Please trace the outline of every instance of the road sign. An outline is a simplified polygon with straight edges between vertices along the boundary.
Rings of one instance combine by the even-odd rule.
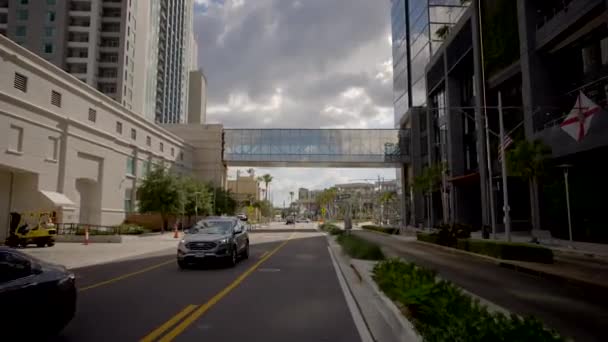
[[[339,194],[337,197],[338,200],[343,200],[348,199],[352,196],[349,194]]]

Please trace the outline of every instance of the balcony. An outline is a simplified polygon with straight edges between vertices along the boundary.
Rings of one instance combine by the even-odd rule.
[[[90,12],[91,10],[91,3],[86,1],[71,1],[69,8],[69,11],[86,12]]]
[[[536,48],[540,49],[578,21],[594,10],[603,5],[604,0],[552,0],[542,2],[537,11],[536,25],[537,29],[536,36]]]
[[[121,27],[120,23],[107,23],[103,22],[101,26],[101,32],[104,33],[120,33]]]

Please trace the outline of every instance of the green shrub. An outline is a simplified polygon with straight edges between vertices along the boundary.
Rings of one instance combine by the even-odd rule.
[[[120,234],[127,235],[138,235],[142,234],[147,231],[142,227],[138,225],[134,224],[130,224],[124,223],[115,227],[120,233]]]
[[[454,224],[450,225],[447,224],[439,226],[438,239],[438,244],[446,246],[456,246],[458,239],[469,238],[472,227],[470,225],[458,224]]]
[[[331,235],[339,235],[343,233],[345,231],[333,224],[327,223],[323,224],[318,227],[323,231],[327,232]]]
[[[361,226],[362,229],[375,231],[387,234],[399,234],[399,228],[393,227],[383,227],[375,225],[365,225]]]
[[[427,233],[423,233],[419,232],[415,235],[417,236],[417,240],[430,243],[438,244],[438,234],[434,233],[433,234]]]
[[[373,277],[379,287],[389,298],[401,304],[403,313],[409,318],[425,341],[520,341],[524,342],[541,341],[563,341],[561,337],[552,331],[545,330],[541,322],[532,317],[522,318],[514,316],[508,317],[501,313],[492,313],[468,296],[463,293],[460,289],[449,282],[436,279],[435,272],[396,259],[379,262],[373,270]]]
[[[373,243],[351,234],[340,234],[337,239],[338,242],[342,247],[347,254],[353,258],[359,259],[372,260],[384,260],[384,255],[379,246]]]
[[[456,248],[476,253],[486,255],[501,259],[527,261],[545,263],[553,263],[553,253],[551,249],[545,247],[521,243],[512,243],[499,241],[485,240],[480,240],[460,239],[457,244]]]

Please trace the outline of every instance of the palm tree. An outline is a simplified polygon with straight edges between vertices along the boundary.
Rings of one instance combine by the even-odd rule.
[[[526,140],[521,140],[516,143],[514,148],[507,152],[507,165],[508,173],[514,176],[519,177],[529,183],[530,192],[531,218],[533,229],[540,229],[539,213],[537,208],[538,198],[538,193],[537,178],[543,175],[544,171],[544,167],[547,159],[551,154],[551,148],[539,140],[530,141]]]
[[[260,182],[264,182],[265,184],[265,200],[269,199],[268,198],[268,193],[269,183],[271,183],[273,179],[273,177],[269,174],[265,174],[262,176],[257,178],[258,181]]]

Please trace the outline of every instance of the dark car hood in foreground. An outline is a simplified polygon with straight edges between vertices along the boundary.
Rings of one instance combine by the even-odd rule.
[[[199,233],[195,234],[190,234],[185,236],[184,239],[186,243],[191,242],[201,242],[216,241],[227,238],[231,238],[230,234],[223,235],[217,234],[202,234]]]

